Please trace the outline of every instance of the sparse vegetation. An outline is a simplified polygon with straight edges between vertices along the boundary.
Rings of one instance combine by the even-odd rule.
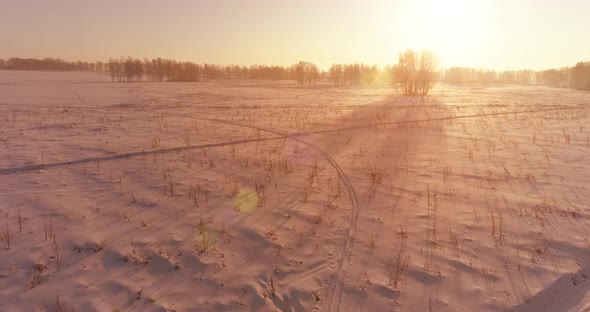
[[[582,254],[575,248],[564,250],[558,243],[566,240],[579,247],[585,231],[584,156],[589,146],[586,107],[574,106],[587,100],[587,94],[563,89],[560,96],[544,89],[457,87],[438,85],[425,97],[401,97],[387,86],[369,85],[371,67],[335,64],[332,73],[306,78],[306,87],[287,82],[212,81],[195,84],[83,84],[84,88],[101,88],[142,98],[136,102],[113,101],[106,105],[88,91],[76,105],[67,104],[6,108],[0,102],[0,136],[9,138],[4,147],[6,164],[14,164],[29,156],[35,164],[0,168],[0,176],[6,178],[0,211],[3,266],[0,270],[0,285],[27,300],[49,289],[68,289],[73,275],[86,294],[78,298],[49,295],[43,306],[67,308],[69,301],[84,302],[91,296],[118,296],[98,287],[92,276],[105,276],[123,299],[112,310],[136,309],[143,304],[168,310],[181,309],[168,302],[173,285],[191,285],[203,292],[223,293],[224,303],[216,296],[185,299],[197,306],[271,310],[345,310],[352,299],[367,309],[375,309],[375,302],[390,302],[394,310],[408,305],[419,287],[429,299],[414,304],[417,309],[442,309],[444,298],[459,299],[450,289],[466,292],[464,282],[481,291],[476,300],[491,300],[489,306],[500,309],[489,289],[505,289],[506,309],[522,300],[512,292],[507,277],[518,272],[523,280],[546,285],[530,272],[568,274]],[[23,257],[33,251],[41,258],[30,267],[22,267]],[[38,152],[34,146],[54,144],[61,149]],[[582,270],[572,279],[579,285],[585,283]],[[481,307],[475,299],[461,298],[471,306]],[[28,156],[19,151],[36,150]],[[136,75],[120,79],[139,80]],[[157,279],[159,287],[148,284]]]

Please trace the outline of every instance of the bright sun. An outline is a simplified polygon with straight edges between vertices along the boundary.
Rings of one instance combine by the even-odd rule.
[[[481,1],[465,0],[423,0],[419,2],[424,11],[424,25],[430,35],[430,41],[434,42],[438,46],[446,46],[450,45],[459,48],[466,48],[472,43],[481,32],[484,26],[485,9]]]
[[[469,64],[483,64],[494,51],[494,47],[486,49],[482,48],[492,39],[501,35],[490,22],[498,12],[493,0],[424,0],[404,1],[382,0],[387,2],[382,12],[385,32],[379,32],[387,38],[380,41],[386,42],[384,50],[402,51],[406,49],[420,50],[425,49],[432,51],[439,58],[441,66],[447,66],[451,64],[458,66]],[[484,52],[474,54],[473,50]],[[384,59],[389,56],[385,54]]]

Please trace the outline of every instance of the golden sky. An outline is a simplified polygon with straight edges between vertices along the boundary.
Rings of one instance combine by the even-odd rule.
[[[540,69],[573,65],[580,60],[590,61],[590,40],[587,31],[590,27],[590,1],[586,0],[386,0],[180,0],[18,0],[0,0],[0,57],[60,57],[69,60],[101,60],[121,56],[174,58],[180,60],[221,64],[268,64],[287,65],[302,60],[311,61],[326,69],[333,63],[361,62],[380,65],[395,63],[399,52],[408,48],[432,50],[439,58],[443,66],[464,66],[502,70],[527,68]]]

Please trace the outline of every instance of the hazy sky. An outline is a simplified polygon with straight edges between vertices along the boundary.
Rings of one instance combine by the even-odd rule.
[[[312,61],[325,69],[335,62],[362,62],[381,65],[396,63],[399,51],[410,48],[419,49],[428,48],[438,55],[443,66],[468,66],[502,70],[528,68],[539,69],[572,65],[579,61],[590,60],[590,0],[364,0],[128,0],[0,0],[0,57],[59,57],[69,60],[106,60],[111,56],[162,57],[190,61],[223,64],[267,64],[288,65],[300,60]]]

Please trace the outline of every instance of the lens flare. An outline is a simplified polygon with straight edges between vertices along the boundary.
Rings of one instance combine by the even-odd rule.
[[[235,204],[239,212],[245,213],[249,213],[254,211],[258,204],[258,198],[257,194],[254,190],[247,188],[241,188],[236,195],[235,200]]]

